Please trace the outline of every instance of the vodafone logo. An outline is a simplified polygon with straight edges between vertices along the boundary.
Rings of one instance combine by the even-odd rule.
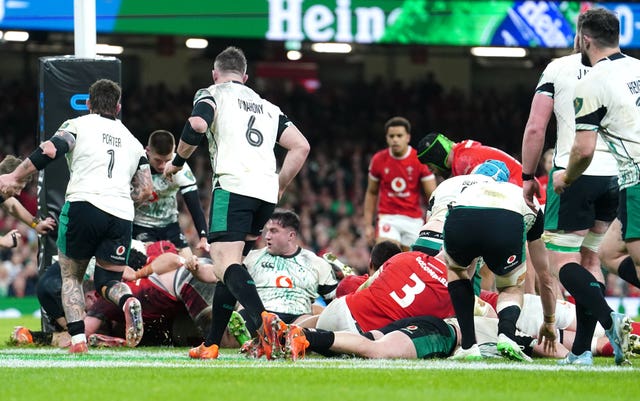
[[[508,257],[507,262],[508,264],[512,264],[516,259],[516,255],[512,255]]]
[[[123,245],[119,246],[116,250],[116,254],[119,256],[123,255],[124,254],[126,249]]]
[[[395,177],[391,182],[391,188],[396,192],[403,192],[407,187],[406,181],[401,177]]]
[[[293,284],[291,279],[289,278],[291,277],[283,276],[278,276],[275,280],[276,287],[281,288],[293,288]]]

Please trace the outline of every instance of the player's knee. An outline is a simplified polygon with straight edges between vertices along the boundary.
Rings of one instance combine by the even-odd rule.
[[[117,272],[106,270],[96,264],[94,274],[94,286],[96,290],[104,297],[108,299],[107,295],[110,288],[117,284],[121,282],[122,276],[122,272]]]

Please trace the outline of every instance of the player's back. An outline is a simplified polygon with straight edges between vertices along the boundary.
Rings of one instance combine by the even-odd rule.
[[[119,120],[103,117],[97,114],[90,114],[67,121],[60,129],[73,133],[77,137],[74,149],[67,154],[70,176],[66,194],[66,201],[87,201],[100,209],[118,217],[129,220],[133,220],[134,208],[130,193],[130,183],[138,167],[140,158],[144,156],[144,149],[140,143]]]
[[[464,175],[454,176],[445,180],[438,185],[430,197],[430,207],[429,220],[433,220],[444,221],[448,210],[448,205],[452,202],[456,200],[460,193],[470,186],[482,182],[489,182],[495,181],[490,177],[479,174],[470,174],[468,175]]]
[[[219,183],[225,190],[275,203],[277,199],[278,187],[274,149],[281,127],[283,115],[279,108],[261,97],[251,89],[235,81],[214,85],[198,93],[195,102],[204,97],[211,96],[214,100],[216,107],[215,117],[207,134],[212,167],[214,174],[214,184]]]
[[[469,187],[459,195],[453,205],[474,208],[496,208],[508,210],[521,214],[525,220],[527,230],[531,227],[536,219],[537,213],[531,210],[526,203],[522,195],[522,188],[509,182],[499,182],[491,181],[477,184]]]
[[[456,144],[452,149],[453,157],[451,164],[451,170],[453,176],[470,174],[475,167],[489,159],[499,160],[505,163],[510,173],[509,181],[517,185],[522,186],[522,167],[520,162],[502,150],[489,146],[483,145],[477,141],[469,140],[465,140]]]
[[[346,302],[352,315],[362,330],[367,331],[379,328],[393,321],[406,317],[428,315],[443,318],[453,315],[453,309],[447,289],[447,270],[445,264],[437,259],[421,252],[403,252],[392,257],[381,267],[382,271],[369,287],[355,293],[346,296]]]
[[[637,167],[640,162],[640,146],[637,139],[640,135],[640,113],[638,113],[638,98],[640,94],[640,60],[619,53],[613,55],[598,62],[587,76],[576,86],[576,130],[597,130],[607,144],[618,164],[619,175],[619,184],[621,189],[640,183],[640,172]],[[600,118],[594,119],[594,114]]]

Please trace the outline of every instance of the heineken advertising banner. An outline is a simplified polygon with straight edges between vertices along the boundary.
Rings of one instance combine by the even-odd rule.
[[[621,47],[626,48],[640,48],[640,7],[640,3],[608,3],[565,1],[521,1],[343,0],[246,0],[231,2],[192,0],[156,0],[152,2],[136,0],[96,0],[97,29],[100,33],[194,35],[198,36],[265,39],[277,41],[312,41],[469,46],[476,45],[487,45],[572,48],[577,14],[586,8],[600,6],[610,9],[618,14],[621,20]],[[0,0],[0,29],[20,29],[54,31],[73,31],[73,0]]]

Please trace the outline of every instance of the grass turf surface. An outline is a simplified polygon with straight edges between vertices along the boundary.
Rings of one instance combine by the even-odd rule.
[[[538,359],[531,364],[494,360],[470,363],[449,361],[399,360],[374,361],[351,358],[329,359],[313,356],[299,362],[255,360],[246,359],[233,350],[223,350],[220,359],[212,361],[189,360],[186,348],[92,349],[88,355],[70,355],[64,350],[45,347],[11,347],[5,343],[15,325],[39,328],[39,320],[32,318],[0,319],[0,386],[0,400],[106,400],[132,399],[138,401],[155,400],[279,400],[292,397],[308,400],[411,400],[431,398],[453,400],[543,400],[560,398],[565,400],[631,400],[637,398],[640,358],[632,367],[616,367],[612,358],[595,358],[595,366],[590,368],[562,367],[556,365],[555,360]]]

